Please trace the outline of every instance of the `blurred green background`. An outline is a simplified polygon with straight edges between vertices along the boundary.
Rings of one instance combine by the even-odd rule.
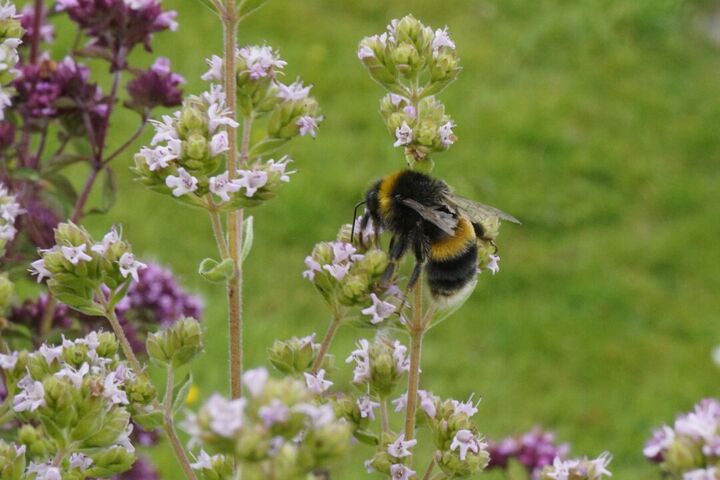
[[[462,310],[426,337],[422,386],[444,396],[466,398],[473,390],[484,397],[476,419],[482,432],[493,439],[541,425],[554,430],[580,455],[612,451],[614,478],[658,478],[654,468],[645,463],[640,450],[652,427],[666,422],[704,396],[716,395],[720,372],[711,364],[710,351],[718,340],[720,241],[720,51],[713,41],[720,31],[716,2],[672,0],[405,0],[274,0],[240,26],[241,44],[267,42],[281,51],[289,81],[297,75],[312,84],[326,119],[316,140],[298,139],[290,147],[299,172],[276,200],[254,211],[257,241],[245,268],[246,365],[260,366],[273,339],[324,331],[329,316],[320,298],[302,277],[303,259],[318,241],[331,239],[373,180],[404,165],[401,152],[394,148],[376,110],[382,90],[370,80],[355,56],[359,38],[382,31],[390,19],[411,13],[433,27],[449,26],[465,68],[462,76],[440,96],[457,123],[458,143],[448,152],[437,156],[435,173],[465,195],[503,208],[523,219],[523,227],[504,226],[500,240],[502,267],[498,276],[482,275],[476,292]],[[120,221],[138,253],[170,266],[189,288],[201,293],[206,302],[207,352],[193,370],[202,397],[227,389],[224,288],[202,282],[195,273],[202,258],[216,254],[207,218],[133,182],[129,169],[132,150],[115,164],[120,178],[119,202],[109,216],[87,220],[95,234]],[[220,50],[222,32],[214,15],[195,0],[165,1],[166,7],[179,10],[180,31],[156,36],[155,53],[167,56],[188,81],[186,91],[196,93],[206,87],[198,78],[206,69],[204,58]],[[364,446],[333,478],[363,478],[362,460],[371,454]],[[341,363],[362,332],[346,327],[332,349]],[[180,478],[173,457],[162,447],[152,452],[167,478]],[[135,128],[131,114],[114,125],[117,145]],[[347,380],[351,371],[344,367],[339,378]],[[73,34],[60,29],[66,43]]]

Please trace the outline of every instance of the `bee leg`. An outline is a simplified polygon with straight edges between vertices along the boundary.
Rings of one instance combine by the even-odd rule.
[[[389,256],[389,263],[380,281],[380,285],[387,285],[392,278],[397,262],[404,254],[407,247],[407,239],[403,236],[393,236],[390,241]]]

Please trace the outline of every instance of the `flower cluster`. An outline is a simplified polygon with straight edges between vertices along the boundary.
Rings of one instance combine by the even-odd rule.
[[[124,68],[126,57],[137,44],[143,44],[146,50],[150,51],[150,44],[153,34],[166,30],[176,30],[178,26],[175,20],[177,13],[173,11],[163,11],[159,0],[58,0],[57,9],[65,12],[91,39],[89,46],[92,49],[107,50],[117,63],[114,68]]]
[[[16,197],[10,193],[4,185],[0,181],[0,257],[4,254],[6,245],[14,239],[17,232],[15,225],[15,221],[17,217],[25,212],[24,210],[16,200]]]
[[[63,478],[109,477],[129,469],[134,461],[135,450],[129,439],[132,432],[131,415],[137,419],[146,415],[155,396],[155,390],[145,376],[136,376],[125,363],[118,359],[118,343],[113,334],[92,332],[85,337],[73,341],[64,339],[61,345],[53,346],[44,344],[35,352],[15,352],[0,355],[0,367],[3,371],[12,400],[12,411],[22,426],[16,431],[17,438],[14,444],[0,444],[0,458],[11,458],[7,464],[16,475],[2,478],[21,478],[21,472],[44,479]]]
[[[685,479],[693,479],[716,478],[712,476],[701,476],[697,471],[716,466],[720,460],[720,402],[715,399],[704,399],[697,404],[692,411],[678,416],[672,428],[666,425],[655,430],[652,436],[645,445],[643,452],[645,456],[649,461],[660,464],[661,469],[669,475]]]
[[[453,41],[448,34],[447,28],[434,30],[424,25],[409,14],[404,18],[392,20],[384,33],[364,38],[360,43],[357,54],[373,79],[390,92],[381,102],[381,112],[390,133],[395,139],[394,146],[404,148],[406,157],[410,163],[426,160],[431,153],[447,150],[457,139],[453,131],[455,124],[445,113],[443,104],[433,96],[457,78],[461,70]]]
[[[183,92],[180,87],[186,80],[180,75],[171,71],[169,59],[160,56],[148,70],[136,73],[135,78],[126,84],[130,99],[124,103],[129,108],[135,109],[143,115],[146,115],[147,110],[160,106],[165,107],[175,107],[181,105]]]
[[[567,444],[558,444],[554,434],[537,427],[519,436],[508,437],[498,442],[490,442],[489,446],[490,458],[488,469],[506,469],[512,459],[523,466],[532,478],[537,478],[544,467],[551,465],[556,458],[566,459],[571,447]]]
[[[278,380],[272,379],[264,368],[247,371],[243,376],[243,382],[248,393],[243,399],[229,400],[216,393],[203,405],[197,415],[191,413],[185,423],[185,428],[191,435],[191,445],[202,445],[203,449],[198,456],[194,468],[203,472],[207,478],[223,478],[229,463],[234,459],[243,464],[243,474],[251,478],[261,473],[272,478],[303,478],[312,471],[326,466],[341,457],[349,447],[350,429],[347,423],[337,418],[331,405],[317,403],[314,394],[299,380],[288,377]],[[206,453],[206,449],[215,455]]]
[[[14,78],[16,75],[15,67],[19,60],[18,52],[17,50],[22,41],[24,31],[16,13],[15,5],[9,2],[0,4],[0,120],[5,120],[5,109],[11,105],[11,100],[13,93],[12,89],[7,86]]]
[[[306,269],[303,273],[303,277],[310,280],[331,306],[363,306],[361,320],[372,325],[380,324],[391,316],[397,309],[399,292],[393,287],[381,287],[378,283],[388,264],[388,256],[384,251],[374,247],[364,250],[346,241],[339,240],[332,242],[323,242],[316,244],[311,254],[305,258]]]
[[[379,335],[372,343],[365,339],[360,339],[357,343],[357,349],[351,352],[345,363],[354,364],[353,373],[353,382],[361,391],[368,392],[381,399],[387,398],[394,390],[398,382],[409,370],[409,360],[407,356],[407,348],[397,340],[393,341]]]
[[[279,160],[258,161],[247,169],[241,169],[236,172],[236,178],[230,179],[227,171],[219,172],[225,152],[229,149],[228,133],[222,126],[237,127],[237,122],[230,117],[225,105],[225,95],[220,87],[214,85],[211,91],[199,96],[191,96],[185,100],[182,110],[154,122],[156,133],[152,140],[152,147],[144,147],[135,157],[135,171],[142,182],[157,191],[170,194],[184,202],[208,208],[234,208],[253,205],[273,197],[280,184],[289,181],[289,175],[294,172],[286,170],[291,159],[286,156]]]
[[[557,456],[551,465],[545,467],[542,471],[540,476],[540,480],[601,480],[605,477],[613,476],[607,468],[613,457],[608,452],[604,452],[595,459],[590,459],[586,458],[569,460],[562,460]]]
[[[85,229],[70,222],[59,224],[55,231],[56,246],[40,251],[42,258],[32,263],[32,273],[36,275],[39,282],[48,277],[48,286],[54,297],[72,308],[88,315],[102,316],[106,314],[108,306],[113,306],[122,299],[131,281],[139,279],[139,272],[147,266],[136,260],[127,242],[123,240],[120,232],[114,227],[103,238],[101,242],[96,242]]]
[[[17,78],[14,82],[16,93],[13,103],[20,114],[30,122],[38,122],[45,121],[49,118],[59,118],[66,134],[77,136],[87,135],[85,115],[89,116],[93,134],[97,136],[104,133],[107,126],[107,117],[109,106],[109,99],[97,84],[91,83],[89,78],[90,72],[87,66],[77,62],[74,58],[68,57],[57,63],[48,57],[44,57],[37,63],[23,65]]]
[[[26,45],[31,44],[36,35],[35,28],[35,5],[31,4],[27,4],[21,11],[20,21],[25,33],[22,39],[25,46]],[[43,5],[39,26],[39,40],[43,42],[49,42],[53,41],[55,34],[54,26],[48,22],[48,9]]]

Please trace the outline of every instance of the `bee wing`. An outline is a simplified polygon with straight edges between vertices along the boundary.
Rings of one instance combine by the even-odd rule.
[[[406,199],[408,198],[402,200],[403,204],[414,210],[425,220],[436,226],[449,235],[453,235],[458,221],[456,217],[449,213],[440,209],[438,207],[426,206],[412,199]]]
[[[519,220],[513,216],[494,207],[490,206],[450,193],[447,197],[448,204],[455,207],[463,212],[474,222],[478,223],[492,217],[496,217],[517,224],[522,224]]]

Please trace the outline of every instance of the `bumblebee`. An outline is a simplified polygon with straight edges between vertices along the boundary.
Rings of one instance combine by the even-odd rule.
[[[378,181],[367,191],[364,202],[366,209],[360,221],[360,231],[365,231],[370,221],[375,227],[375,238],[377,242],[379,228],[389,231],[392,235],[389,247],[390,263],[382,279],[387,283],[392,277],[397,263],[409,249],[414,255],[416,263],[408,282],[408,290],[414,286],[424,267],[431,294],[435,297],[449,297],[459,292],[474,279],[477,273],[478,253],[478,241],[494,242],[487,235],[484,225],[488,220],[499,219],[521,224],[516,218],[498,209],[455,195],[444,181],[416,171],[404,170],[389,175]]]

